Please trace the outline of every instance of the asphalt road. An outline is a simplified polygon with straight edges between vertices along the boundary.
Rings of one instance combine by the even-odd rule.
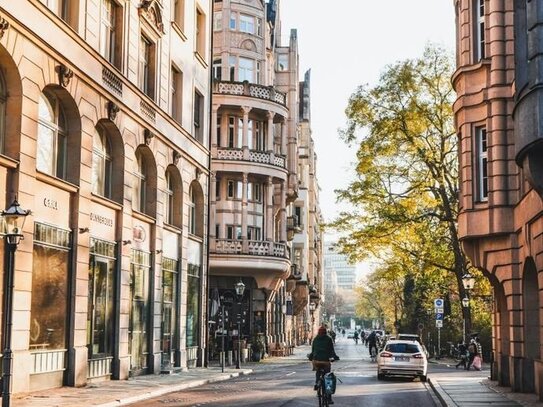
[[[275,407],[318,406],[318,401],[313,386],[315,376],[308,361],[300,359],[290,359],[280,363],[260,363],[254,374],[223,382],[211,384],[188,390],[173,393],[131,405],[141,407],[222,406],[258,406]],[[333,370],[338,378],[337,390],[334,396],[335,406],[400,407],[436,407],[436,400],[429,385],[416,380],[397,378],[392,378],[382,381],[376,381],[376,364],[371,362],[366,347],[360,344],[355,345],[353,340],[339,337],[336,344],[336,351],[342,360],[333,363]],[[430,369],[441,369],[438,365]]]

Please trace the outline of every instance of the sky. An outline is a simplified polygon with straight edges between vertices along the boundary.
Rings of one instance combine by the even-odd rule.
[[[341,207],[336,202],[334,189],[345,187],[352,176],[355,151],[338,138],[338,130],[346,125],[345,110],[350,96],[361,84],[376,84],[384,67],[397,61],[420,57],[426,44],[430,42],[442,45],[454,52],[455,33],[453,0],[337,0],[330,2],[323,0],[280,0],[280,15],[282,27],[282,45],[288,45],[291,28],[297,29],[301,81],[306,70],[311,69],[311,127],[317,155],[317,176],[320,187],[320,206],[326,222],[333,220],[338,214]]]

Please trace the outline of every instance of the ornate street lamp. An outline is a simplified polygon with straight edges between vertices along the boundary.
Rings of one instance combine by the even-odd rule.
[[[2,337],[4,344],[3,354],[2,391],[2,407],[10,407],[10,401],[11,370],[12,358],[11,339],[13,322],[12,321],[13,298],[14,278],[14,255],[18,245],[24,237],[22,233],[26,217],[30,214],[30,210],[25,210],[21,208],[16,198],[6,210],[1,211],[0,235],[4,238],[7,249],[7,256],[6,269],[4,275],[3,290],[4,294],[3,309],[4,309],[2,329]]]
[[[470,291],[474,289],[475,283],[475,278],[471,274],[467,273],[462,276],[462,283],[466,293],[466,297],[462,298],[462,305],[466,310],[466,314],[464,318],[464,341],[468,342],[467,341],[467,332],[471,330],[470,306],[470,297],[469,299]],[[467,320],[469,317],[469,323]]]
[[[238,353],[237,358],[236,369],[240,369],[241,361],[241,333],[242,307],[242,303],[241,305],[243,295],[245,290],[245,285],[241,279],[235,285],[235,291],[237,296],[239,309],[238,318]]]

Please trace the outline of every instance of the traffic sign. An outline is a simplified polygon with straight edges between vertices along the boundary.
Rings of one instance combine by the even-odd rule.
[[[444,312],[444,308],[435,308],[435,312],[436,314],[440,313],[443,314]]]
[[[436,327],[438,328],[442,328],[443,326],[443,320],[437,320],[435,321],[436,323]]]
[[[440,298],[434,300],[434,304],[435,308],[443,308],[444,306],[444,300]]]
[[[436,313],[436,321],[439,320],[443,320],[444,314],[442,313]]]

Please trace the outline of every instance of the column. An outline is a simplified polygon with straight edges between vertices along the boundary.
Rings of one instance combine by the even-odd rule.
[[[273,217],[273,198],[274,190],[273,183],[273,179],[271,176],[267,178],[266,189],[266,241],[274,241],[274,230],[273,224],[274,226]]]
[[[210,172],[210,180],[211,184],[210,189],[210,203],[209,226],[209,235],[210,241],[209,240],[210,249],[213,253],[215,251],[216,243],[216,218],[215,220],[216,214],[216,188],[217,178],[215,172]]]
[[[287,126],[285,121],[281,122],[281,154],[284,156],[288,155],[287,154]]]
[[[211,129],[211,147],[217,147],[218,145],[217,132],[217,121],[219,105],[213,104],[212,106],[211,125],[210,123]]]
[[[249,160],[248,137],[248,129],[249,113],[251,109],[250,107],[244,106],[242,107],[243,119],[242,140],[242,147],[244,156],[244,160]]]
[[[268,152],[272,152],[274,151],[273,146],[274,142],[273,125],[273,120],[275,115],[276,114],[272,112],[268,112],[267,115],[268,122],[267,123],[267,140],[266,138],[267,146],[267,150]]]
[[[287,219],[286,206],[285,208],[286,202],[286,188],[285,181],[281,181],[281,185],[280,218],[281,227],[280,232],[280,241],[286,244],[287,240]]]
[[[242,230],[241,230],[243,250],[244,253],[247,253],[248,248],[247,235],[248,207],[247,196],[248,176],[248,173],[243,173],[242,190],[242,213],[241,226]]]

